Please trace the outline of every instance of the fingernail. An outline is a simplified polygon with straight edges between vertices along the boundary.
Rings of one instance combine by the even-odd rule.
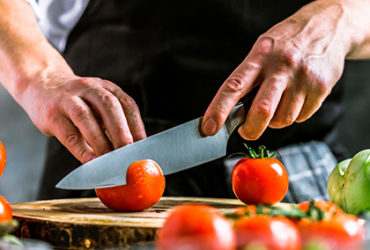
[[[206,133],[208,135],[212,135],[216,133],[217,129],[217,124],[213,119],[209,119],[205,121],[203,125],[203,129],[204,133]]]

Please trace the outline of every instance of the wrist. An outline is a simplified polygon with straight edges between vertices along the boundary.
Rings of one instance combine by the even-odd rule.
[[[59,53],[51,46],[43,35],[38,26],[37,21],[29,4],[24,1],[10,1],[0,0],[0,77],[0,81],[17,102],[21,102],[22,97],[26,91],[31,86],[39,84],[49,78],[53,73],[58,71],[62,74],[73,74],[73,72]]]
[[[370,31],[368,27],[370,27],[370,1],[364,0],[321,0],[317,0],[320,2],[328,2],[339,7],[342,13],[342,18],[339,24],[339,31],[338,38],[343,42],[345,51],[346,59],[359,59],[370,58]]]
[[[7,89],[17,102],[22,103],[25,94],[34,89],[41,88],[47,88],[52,86],[53,82],[57,84],[56,77],[60,78],[60,76],[67,77],[74,75],[73,71],[68,65],[63,58],[51,45],[46,42],[46,44],[38,46],[32,50],[23,51],[24,53],[21,58],[15,59],[7,77],[8,84],[7,85]]]

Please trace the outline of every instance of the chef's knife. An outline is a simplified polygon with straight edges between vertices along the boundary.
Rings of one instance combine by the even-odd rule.
[[[79,167],[71,172],[58,183],[56,187],[62,189],[90,189],[108,187],[122,185],[126,184],[126,171],[131,163],[139,160],[150,159],[156,161],[161,168],[164,175],[175,173],[222,157],[226,155],[227,143],[230,136],[237,126],[244,121],[245,113],[243,104],[238,104],[231,112],[223,127],[219,131],[215,136],[203,136],[200,131],[200,118],[188,122],[123,147],[101,156]]]

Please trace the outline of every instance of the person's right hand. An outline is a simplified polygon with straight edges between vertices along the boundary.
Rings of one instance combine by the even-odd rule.
[[[84,163],[98,156],[110,151],[146,137],[144,126],[138,107],[133,99],[112,82],[98,78],[85,78],[76,76],[72,74],[61,78],[48,79],[48,82],[42,82],[30,85],[23,95],[23,101],[22,105],[38,129],[45,134],[50,136],[54,136],[80,161]]]

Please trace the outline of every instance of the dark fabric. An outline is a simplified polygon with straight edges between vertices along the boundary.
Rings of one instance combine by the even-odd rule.
[[[168,0],[133,0],[129,1],[113,0],[108,1],[98,0],[91,0],[83,16],[69,37],[64,55],[67,61],[79,76],[95,76],[107,79],[117,84],[138,102],[149,135],[202,115],[221,84],[232,71],[246,56],[259,35],[278,22],[283,20],[309,1],[267,0],[269,1],[185,0],[172,1]],[[338,120],[342,111],[341,102],[343,83],[339,82],[319,111],[307,122],[276,130],[268,129],[259,140],[247,143],[252,146],[263,144],[273,149],[300,142],[315,140],[326,140],[330,134],[328,142],[337,158],[343,158],[343,152],[333,145],[339,145],[333,128]],[[166,195],[178,195],[224,197],[234,196],[224,182],[226,177],[222,161],[218,161],[167,177]],[[55,190],[54,185],[65,175],[79,164],[53,137],[49,143],[44,175],[42,180],[39,198],[44,199],[84,195],[86,193]],[[230,141],[228,151],[238,151],[242,141],[236,133]]]

